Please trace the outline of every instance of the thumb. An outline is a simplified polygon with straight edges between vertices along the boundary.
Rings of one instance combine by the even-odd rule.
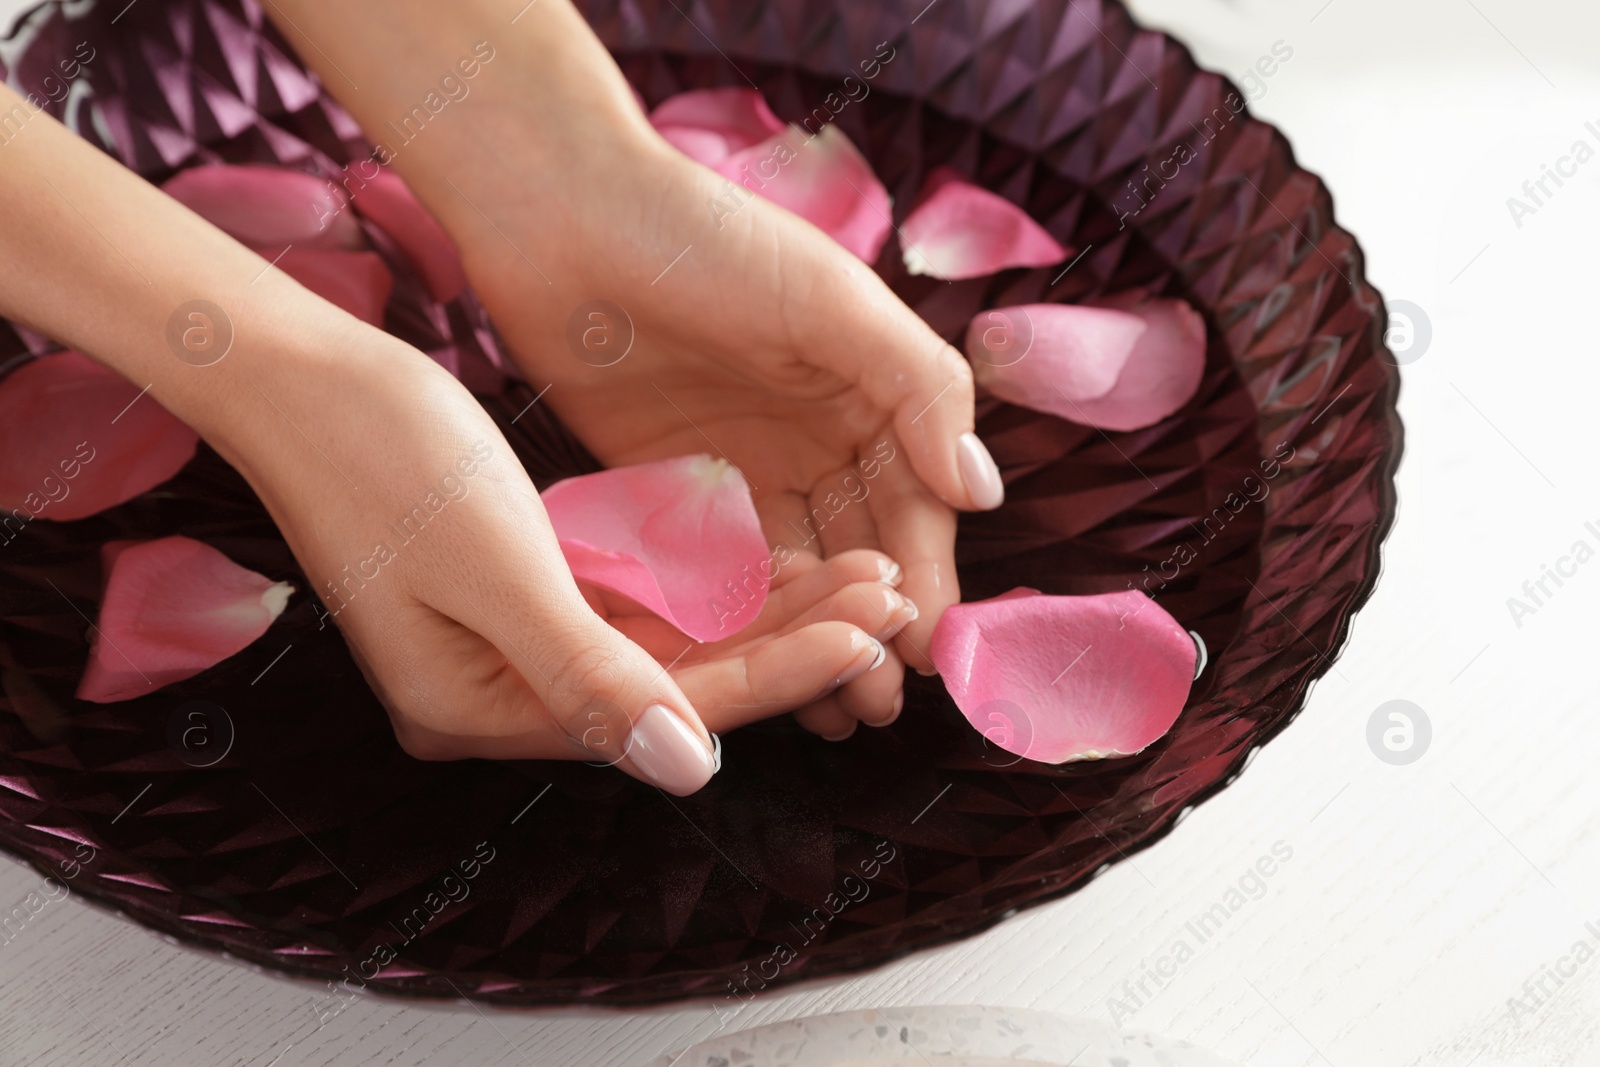
[[[563,567],[553,567],[521,589],[483,590],[484,598],[473,597],[447,578],[456,595],[448,613],[475,629],[500,652],[542,705],[518,708],[515,723],[499,722],[489,728],[502,738],[535,729],[541,712],[567,735],[573,747],[677,796],[691,794],[705,785],[717,769],[716,746],[693,706],[664,667],[593,611]]]
[[[580,598],[563,628],[538,640],[539,670],[524,674],[533,690],[578,746],[633,776],[675,795],[688,795],[703,787],[717,770],[716,745],[699,716],[665,667],[599,616]]]
[[[783,306],[791,317],[784,322],[804,360],[832,372],[858,387],[881,409],[892,415],[894,430],[907,450],[916,473],[945,503],[960,510],[988,510],[999,506],[1005,496],[1000,471],[974,430],[974,380],[969,362],[892,292],[873,270],[820,235],[805,235],[814,239],[793,241],[798,255],[812,257],[809,270],[796,273],[816,280],[812,286]]]

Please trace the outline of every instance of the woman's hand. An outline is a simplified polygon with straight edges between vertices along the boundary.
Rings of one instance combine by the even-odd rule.
[[[966,361],[900,302],[868,267],[807,223],[755,196],[728,215],[725,181],[675,152],[649,128],[615,65],[567,0],[546,0],[507,22],[498,6],[471,0],[447,9],[413,0],[377,8],[371,0],[336,6],[286,0],[294,15],[283,27],[327,85],[391,151],[387,156],[456,239],[471,281],[522,367],[569,427],[608,466],[713,450],[737,465],[749,483],[780,568],[858,548],[880,549],[905,567],[901,591],[921,612],[897,636],[891,672],[903,661],[931,673],[927,644],[941,612],[960,598],[953,560],[956,509],[997,507],[1004,493],[997,469],[973,431],[973,385]],[[453,69],[457,56],[484,56],[466,94],[401,142],[388,124],[431,88],[422,72]],[[877,682],[872,696],[851,689],[800,714],[802,723],[831,737],[889,713],[900,693]]]
[[[711,733],[807,704],[843,685],[860,686],[881,653],[873,635],[893,633],[875,609],[897,605],[892,566],[879,553],[852,553],[784,575],[761,617],[734,643],[685,655],[658,627],[575,585],[533,485],[487,414],[460,384],[417,350],[337,309],[48,118],[35,115],[0,177],[0,314],[22,321],[121,372],[194,428],[253,485],[289,543],[322,603],[388,710],[402,745],[422,758],[533,757],[601,759],[673,793],[691,793],[714,773]],[[232,343],[201,360],[168,345],[171,318],[196,299],[207,301]],[[13,99],[0,87],[0,110]]]

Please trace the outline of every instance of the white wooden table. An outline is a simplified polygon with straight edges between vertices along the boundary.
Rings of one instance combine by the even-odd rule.
[[[1023,913],[982,936],[859,976],[760,999],[734,1019],[734,1028],[843,1008],[944,1003],[1004,1004],[1086,1015],[1182,1037],[1258,1067],[1486,1067],[1600,1063],[1600,943],[1600,808],[1600,783],[1590,777],[1600,731],[1600,558],[1575,567],[1533,613],[1514,619],[1506,602],[1583,540],[1600,550],[1600,497],[1591,416],[1600,382],[1599,157],[1581,166],[1517,224],[1505,202],[1583,141],[1600,150],[1600,10],[1579,0],[1136,0],[1141,16],[1189,41],[1204,64],[1239,76],[1281,41],[1292,49],[1252,106],[1289,134],[1302,161],[1329,182],[1341,222],[1362,240],[1372,280],[1390,297],[1424,309],[1432,340],[1405,368],[1401,520],[1387,545],[1385,575],[1336,668],[1316,688],[1305,715],[1258,757],[1235,785],[1194,812],[1175,834],[1067,899]],[[0,1067],[121,1063],[176,1065],[638,1064],[712,1033],[718,1022],[705,1006],[629,1012],[493,1010],[364,998],[319,1029],[313,1006],[321,990],[169,944],[70,898],[51,905],[0,951]],[[1161,962],[1192,918],[1220,901],[1273,846],[1292,853],[1230,919],[1177,968]],[[1417,761],[1392,766],[1368,748],[1368,719],[1396,698],[1419,705],[1432,725],[1432,743]],[[41,881],[31,870],[0,860],[0,905],[21,899]]]

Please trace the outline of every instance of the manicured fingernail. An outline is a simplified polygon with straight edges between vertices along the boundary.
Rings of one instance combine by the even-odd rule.
[[[867,725],[877,728],[885,727],[897,720],[903,708],[904,702],[904,691],[897,691],[892,704],[891,713],[883,719],[874,721],[863,720]]]
[[[881,642],[858,631],[852,637],[852,643],[859,646],[860,650],[855,657],[832,683],[834,688],[844,685],[882,664],[886,660],[887,650]]]
[[[856,729],[856,722],[851,722],[847,730],[837,735],[819,734],[823,739],[832,742],[839,742],[847,739],[852,736]]]
[[[663,704],[651,704],[633,725],[628,744],[627,757],[646,780],[675,795],[687,795],[703,787],[718,769],[713,753],[683,719]]]
[[[924,677],[936,677],[938,674],[937,670],[933,668],[927,668],[917,667],[915,672]]]
[[[879,559],[879,581],[892,587],[899,587],[903,578],[903,571],[899,564],[891,560],[883,560]]]
[[[719,734],[711,733],[714,748],[713,753],[714,773],[719,772],[722,768],[722,746]]]
[[[958,465],[961,476],[974,506],[986,510],[998,507],[1004,500],[1004,489],[999,470],[987,449],[974,433],[966,432],[958,440]]]
[[[914,602],[900,594],[892,594],[899,602],[890,611],[884,623],[874,635],[881,641],[896,635],[919,616],[920,612]]]

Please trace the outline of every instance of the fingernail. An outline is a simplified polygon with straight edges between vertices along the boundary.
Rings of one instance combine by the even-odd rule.
[[[883,644],[874,638],[858,631],[852,638],[853,643],[860,646],[860,651],[833,682],[834,688],[844,685],[882,664],[886,658],[886,650]]]
[[[923,677],[936,677],[938,674],[937,670],[933,668],[928,668],[916,667],[916,672]]]
[[[839,742],[847,739],[852,736],[856,729],[856,722],[851,722],[847,730],[837,735],[818,734],[825,740],[832,742]]]
[[[687,795],[703,787],[718,769],[712,752],[682,718],[664,704],[651,704],[633,725],[629,738],[627,758],[646,780],[675,795]]]
[[[958,466],[963,481],[975,507],[986,510],[999,506],[1004,500],[1004,488],[998,468],[988,451],[975,433],[966,432],[958,440]]]
[[[714,773],[720,772],[722,768],[722,746],[719,734],[713,733],[711,735],[713,742],[713,753]]]
[[[891,560],[883,560],[879,559],[879,581],[892,587],[899,587],[903,578],[903,571],[899,564]]]
[[[893,596],[900,601],[890,612],[883,625],[874,636],[881,641],[897,634],[918,617],[920,613],[915,603],[899,594]]]
[[[880,720],[874,721],[862,720],[869,726],[877,728],[885,727],[897,720],[903,708],[904,700],[904,691],[897,691],[893,701],[890,715]]]

